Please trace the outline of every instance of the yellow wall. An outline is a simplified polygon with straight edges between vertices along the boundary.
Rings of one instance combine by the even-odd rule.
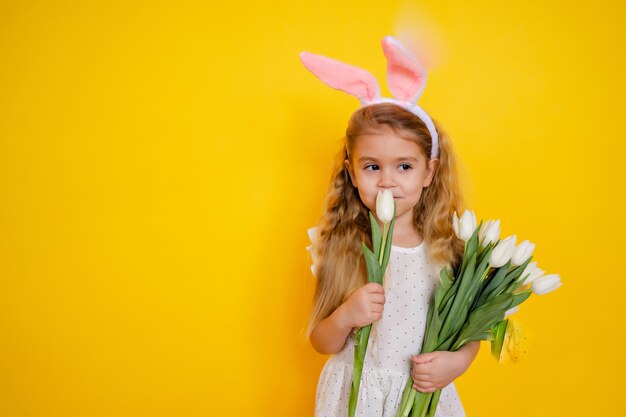
[[[326,359],[303,339],[314,283],[309,271],[306,229],[317,221],[337,142],[357,100],[325,86],[302,66],[297,55],[304,49],[366,67],[383,81],[385,65],[379,41],[408,19],[432,38],[437,58],[421,103],[449,131],[462,160],[469,202],[480,218],[501,218],[504,234],[536,242],[535,258],[544,270],[561,274],[565,285],[553,294],[529,299],[518,314],[528,340],[528,352],[515,365],[498,365],[485,342],[471,369],[456,382],[469,416],[569,416],[614,415],[623,408],[620,377],[624,374],[623,276],[624,188],[623,136],[624,12],[619,2],[468,2],[428,1],[417,7],[395,1],[322,2],[205,2],[107,1],[4,2],[0,7],[0,393],[1,416],[312,416],[317,377]]]

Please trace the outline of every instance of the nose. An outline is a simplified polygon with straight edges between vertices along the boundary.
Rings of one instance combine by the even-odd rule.
[[[394,175],[392,171],[387,169],[388,170],[381,170],[381,174],[379,178],[378,185],[379,187],[384,188],[388,188],[393,187],[396,185]]]

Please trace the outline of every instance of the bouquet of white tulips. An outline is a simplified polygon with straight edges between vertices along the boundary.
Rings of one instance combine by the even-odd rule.
[[[395,203],[391,191],[378,192],[376,203],[376,215],[383,225],[382,234],[376,218],[369,211],[372,233],[372,251],[362,241],[362,250],[366,262],[368,277],[368,282],[375,282],[383,286],[383,276],[389,260],[395,216]],[[349,398],[348,408],[349,416],[354,417],[356,408],[364,360],[372,324],[357,329],[355,346],[352,381]]]
[[[499,357],[508,321],[503,319],[516,310],[518,305],[525,301],[533,292],[538,295],[545,294],[561,286],[559,274],[543,275],[543,271],[536,267],[536,262],[529,263],[535,246],[526,240],[517,246],[515,234],[499,242],[499,221],[488,221],[477,226],[475,214],[468,209],[459,220],[455,211],[453,218],[453,224],[456,235],[466,243],[462,263],[454,268],[443,267],[440,272],[440,279],[429,307],[421,354],[436,351],[455,351],[470,341],[490,340],[493,354]],[[412,388],[413,380],[409,378],[403,394],[397,417],[415,416],[419,417],[434,416],[441,392],[423,393]]]

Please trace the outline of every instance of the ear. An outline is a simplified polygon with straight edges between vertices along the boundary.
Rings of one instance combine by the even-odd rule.
[[[365,70],[324,56],[311,53],[305,51],[300,53],[300,57],[305,67],[330,87],[343,91],[357,97],[363,105],[380,97],[380,89],[377,80],[372,74]]]
[[[434,158],[430,160],[427,162],[426,175],[424,182],[424,188],[428,187],[431,184],[437,169],[439,165],[439,160],[438,158]]]
[[[345,167],[349,174],[351,182],[353,186],[353,187],[358,188],[355,181],[353,172],[352,167],[348,159],[345,159],[344,162]]]
[[[397,39],[391,36],[385,36],[382,41],[382,48],[388,62],[387,69],[387,84],[394,97],[400,100],[411,103],[415,103],[421,95],[425,87],[427,76],[425,69],[417,59],[407,51]]]

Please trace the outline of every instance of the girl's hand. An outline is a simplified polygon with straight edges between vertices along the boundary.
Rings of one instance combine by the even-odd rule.
[[[438,351],[412,356],[412,368],[411,375],[414,381],[413,388],[424,393],[431,393],[443,388],[448,385],[459,376],[464,373],[469,366],[473,358],[469,359],[468,355],[462,349],[454,352],[444,351]]]
[[[374,283],[368,283],[354,291],[344,303],[340,306],[343,310],[345,322],[352,327],[363,327],[375,321],[379,321],[382,316],[385,301],[384,288],[380,284]]]

